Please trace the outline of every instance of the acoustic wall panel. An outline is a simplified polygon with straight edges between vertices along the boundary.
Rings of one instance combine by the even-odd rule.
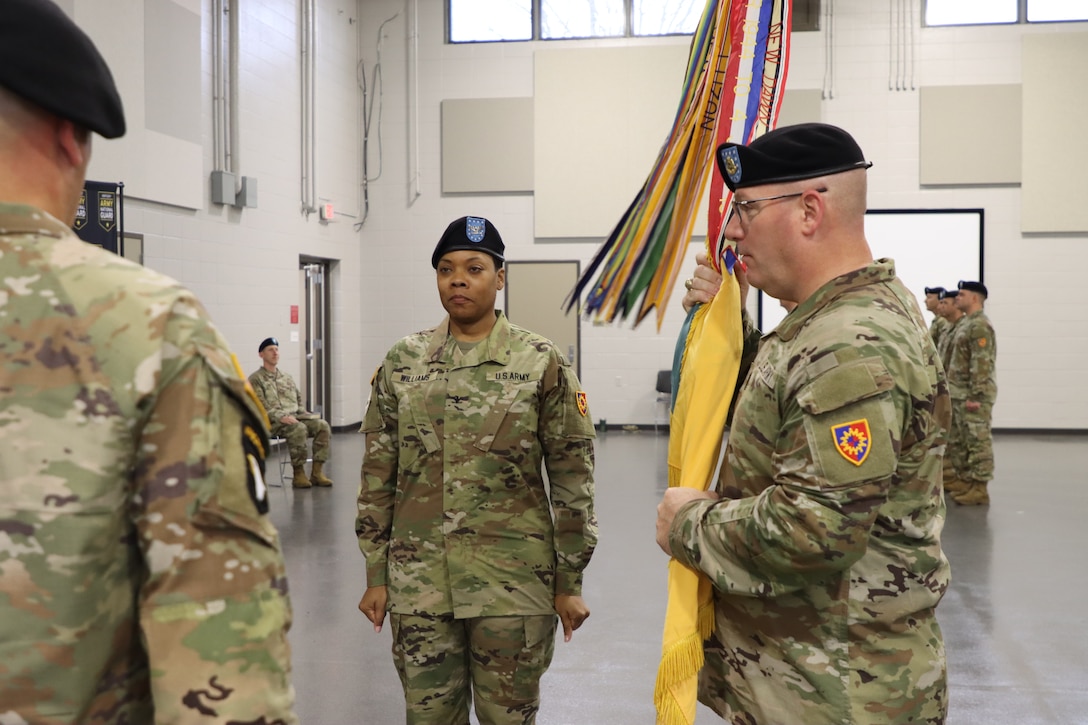
[[[1088,78],[1088,31],[1075,33],[1025,34],[1022,39],[1023,129],[1022,231],[1051,233],[1070,232],[1088,232],[1088,176],[1084,168],[1088,153],[1088,136],[1085,132],[1085,121],[1088,116],[1088,88],[1083,79]]]
[[[124,103],[127,131],[123,138],[112,140],[96,139],[87,178],[124,182],[126,196],[192,209],[204,208],[206,202],[201,108],[205,101],[201,87],[201,4],[193,0],[114,0],[105,12],[99,0],[73,0],[64,4],[73,8],[72,17],[94,41],[108,63]]]
[[[533,98],[493,98],[489,99],[448,99],[441,102],[441,121],[442,193],[457,193],[531,192],[533,188]]]
[[[822,121],[822,91],[818,89],[798,89],[792,90],[787,88],[784,93],[778,120],[777,127],[781,127],[801,123],[818,122]]]
[[[922,185],[956,185],[1017,184],[1021,182],[1021,87],[1016,85],[922,87],[919,92],[919,180]]]
[[[643,184],[668,133],[677,110],[688,53],[687,45],[543,50],[535,52],[534,152],[535,234],[538,238],[579,238],[599,241],[612,230]],[[705,234],[705,217],[697,223],[696,233]]]

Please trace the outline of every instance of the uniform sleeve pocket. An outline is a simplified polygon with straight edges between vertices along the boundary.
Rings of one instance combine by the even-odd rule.
[[[209,432],[217,440],[214,452],[207,460],[210,475],[198,496],[192,522],[198,528],[220,531],[241,531],[269,546],[277,547],[277,534],[266,514],[268,510],[268,491],[264,477],[268,438],[261,411],[244,390],[244,382],[213,364],[209,364],[213,389],[211,410],[216,411],[206,422],[215,428]]]
[[[837,488],[887,477],[893,474],[897,466],[898,426],[893,424],[895,415],[889,392],[894,386],[894,382],[880,359],[862,359],[831,369],[813,381],[798,394],[798,402],[805,414],[805,428],[817,480],[826,488]]]
[[[820,415],[869,398],[889,390],[894,386],[894,382],[880,358],[867,358],[850,362],[831,369],[808,384],[798,395],[798,404],[809,414]]]

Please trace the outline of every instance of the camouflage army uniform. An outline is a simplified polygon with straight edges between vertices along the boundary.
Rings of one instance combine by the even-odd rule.
[[[952,421],[949,427],[948,436],[943,463],[943,478],[946,485],[950,486],[952,481],[957,480],[957,472],[963,468],[963,448],[962,443],[956,439],[956,420],[957,414],[953,405]],[[949,368],[953,342],[958,325],[965,318],[961,316],[956,322],[949,322],[937,345],[938,354],[947,378]]]
[[[915,300],[895,276],[891,260],[882,260],[828,282],[765,337],[741,390],[718,489],[723,501],[697,501],[680,508],[669,534],[672,553],[680,561],[707,574],[715,587],[716,631],[705,644],[706,663],[700,675],[700,700],[729,721],[748,725],[942,723],[947,709],[944,641],[934,611],[949,583],[949,566],[939,544],[945,513],[941,487],[941,458],[950,405],[934,350]]]
[[[331,429],[328,422],[305,410],[298,387],[291,376],[279,370],[269,371],[262,367],[249,376],[249,381],[268,413],[272,434],[286,439],[292,464],[296,468],[304,466],[308,456],[306,442],[308,437],[313,438],[313,461],[323,463],[328,460]],[[288,424],[280,422],[281,417],[292,415],[298,419],[298,423]]]
[[[265,419],[222,339],[195,298],[171,280],[77,240],[63,223],[32,207],[0,204],[0,270],[3,322],[0,333],[0,559],[0,721],[6,723],[295,723],[286,636],[291,616],[279,539],[267,516],[267,495],[262,476],[267,435]]]
[[[995,373],[996,343],[993,327],[982,309],[961,318],[955,329],[955,335],[950,345],[947,372],[953,408],[953,417],[951,441],[954,471],[959,479],[968,483],[985,483],[993,478],[994,465],[991,428],[992,410],[997,394]],[[980,403],[980,410],[973,412],[967,411],[965,402],[969,400]]]
[[[948,323],[936,346],[944,369],[947,373],[950,362],[952,343],[954,339],[956,329],[963,318],[962,316],[954,323],[946,321]]]
[[[366,555],[368,586],[388,586],[388,603],[394,634],[394,658],[404,683],[410,723],[468,724],[466,655],[446,652],[448,638],[440,633],[452,626],[519,629],[510,657],[495,657],[512,644],[493,632],[494,648],[471,659],[477,711],[482,721],[498,723],[533,723],[539,700],[539,679],[550,662],[556,624],[554,596],[581,594],[582,574],[596,545],[597,527],[593,506],[593,427],[576,377],[552,342],[513,325],[501,313],[488,337],[465,352],[449,334],[449,323],[406,337],[390,350],[375,377],[362,430],[367,436],[356,525],[361,551]],[[517,657],[535,657],[528,672],[500,671]],[[501,692],[489,691],[477,676],[498,677]],[[463,692],[458,703],[443,702],[451,690]],[[541,463],[546,464],[550,488],[542,477]]]
[[[950,324],[947,319],[936,314],[930,324],[929,333],[931,338],[935,346],[939,349],[943,338],[947,335],[950,329]]]

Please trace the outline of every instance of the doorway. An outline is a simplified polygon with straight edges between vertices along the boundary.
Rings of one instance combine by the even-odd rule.
[[[299,317],[302,344],[300,366],[300,389],[305,409],[318,414],[327,421],[331,421],[330,398],[330,376],[329,325],[330,295],[328,286],[329,276],[329,260],[300,257],[300,298],[302,302]]]
[[[574,287],[580,275],[580,263],[576,261],[548,261],[532,262],[519,261],[506,263],[506,315],[512,323],[550,339],[567,358],[576,374],[581,378],[580,361],[580,315],[575,312],[568,314],[564,312],[563,303],[570,290]]]

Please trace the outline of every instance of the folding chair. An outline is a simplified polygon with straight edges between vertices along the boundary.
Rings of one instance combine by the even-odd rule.
[[[658,430],[659,421],[663,419],[666,426],[668,425],[671,406],[672,378],[672,370],[660,370],[657,375],[654,428],[655,432]]]

